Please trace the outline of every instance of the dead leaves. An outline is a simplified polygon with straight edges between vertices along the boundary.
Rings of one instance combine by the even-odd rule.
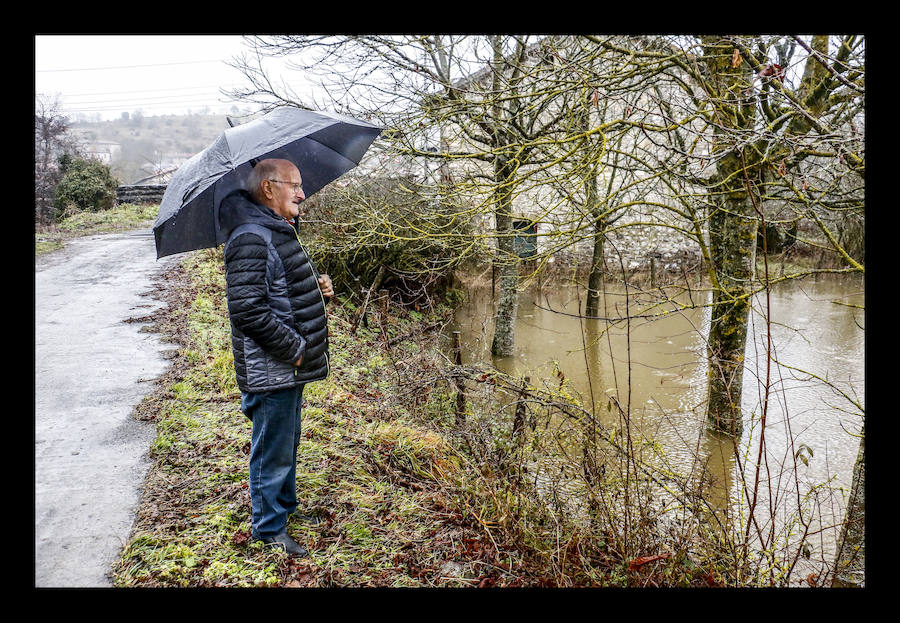
[[[672,554],[667,552],[662,554],[644,556],[636,558],[629,562],[629,569],[634,572],[644,565],[657,560],[664,560],[669,558]]]
[[[776,78],[779,82],[783,83],[785,79],[785,69],[776,63],[772,63],[764,66],[759,72],[757,76],[761,78],[772,77]]]
[[[282,586],[286,588],[299,588],[313,586],[317,584],[315,574],[309,562],[292,559],[287,559],[283,568],[285,574]]]

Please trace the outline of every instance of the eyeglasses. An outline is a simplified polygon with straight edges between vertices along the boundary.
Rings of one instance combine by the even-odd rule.
[[[285,181],[267,178],[269,181],[279,183],[291,184],[294,192],[296,193],[301,191],[302,187],[302,183],[296,183],[289,181]]]

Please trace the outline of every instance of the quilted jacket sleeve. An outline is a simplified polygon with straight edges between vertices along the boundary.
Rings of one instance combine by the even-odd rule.
[[[225,258],[227,303],[231,320],[244,336],[251,338],[261,348],[272,356],[286,362],[295,363],[303,353],[306,341],[294,330],[279,319],[269,305],[266,272],[268,249],[264,240],[255,234],[247,233],[237,236],[226,249]]]

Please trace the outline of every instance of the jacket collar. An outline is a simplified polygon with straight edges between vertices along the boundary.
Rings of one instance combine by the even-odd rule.
[[[239,225],[253,222],[274,230],[279,230],[294,233],[294,226],[276,213],[270,208],[259,203],[245,190],[237,190],[225,197],[220,204],[219,219],[221,229],[228,234]]]

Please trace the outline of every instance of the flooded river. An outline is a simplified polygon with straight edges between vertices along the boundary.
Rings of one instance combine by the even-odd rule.
[[[825,484],[817,505],[816,525],[826,528],[840,522],[858,448],[864,401],[864,287],[861,278],[821,276],[818,280],[786,281],[755,297],[748,335],[742,400],[744,427],[737,459],[732,441],[707,431],[704,409],[707,388],[706,337],[710,320],[710,292],[666,290],[673,302],[659,304],[659,297],[619,290],[605,292],[598,314],[608,319],[632,316],[631,322],[578,318],[584,304],[584,288],[567,285],[547,285],[521,293],[516,331],[517,350],[514,357],[491,358],[494,306],[490,287],[472,290],[447,331],[461,331],[463,363],[485,362],[516,376],[530,376],[533,384],[557,378],[561,371],[587,407],[609,426],[620,425],[615,409],[606,411],[610,395],[630,412],[632,425],[639,434],[659,442],[668,457],[685,472],[696,471],[698,462],[708,465],[714,481],[713,502],[725,508],[741,498],[738,474],[754,469],[760,445],[762,412],[766,414],[764,457],[760,488],[760,506],[782,508],[781,525],[798,506],[797,500]],[[837,531],[827,528],[819,539],[819,554],[825,558],[833,548]],[[767,357],[768,330],[771,334],[771,357]],[[769,392],[766,398],[767,363]]]

